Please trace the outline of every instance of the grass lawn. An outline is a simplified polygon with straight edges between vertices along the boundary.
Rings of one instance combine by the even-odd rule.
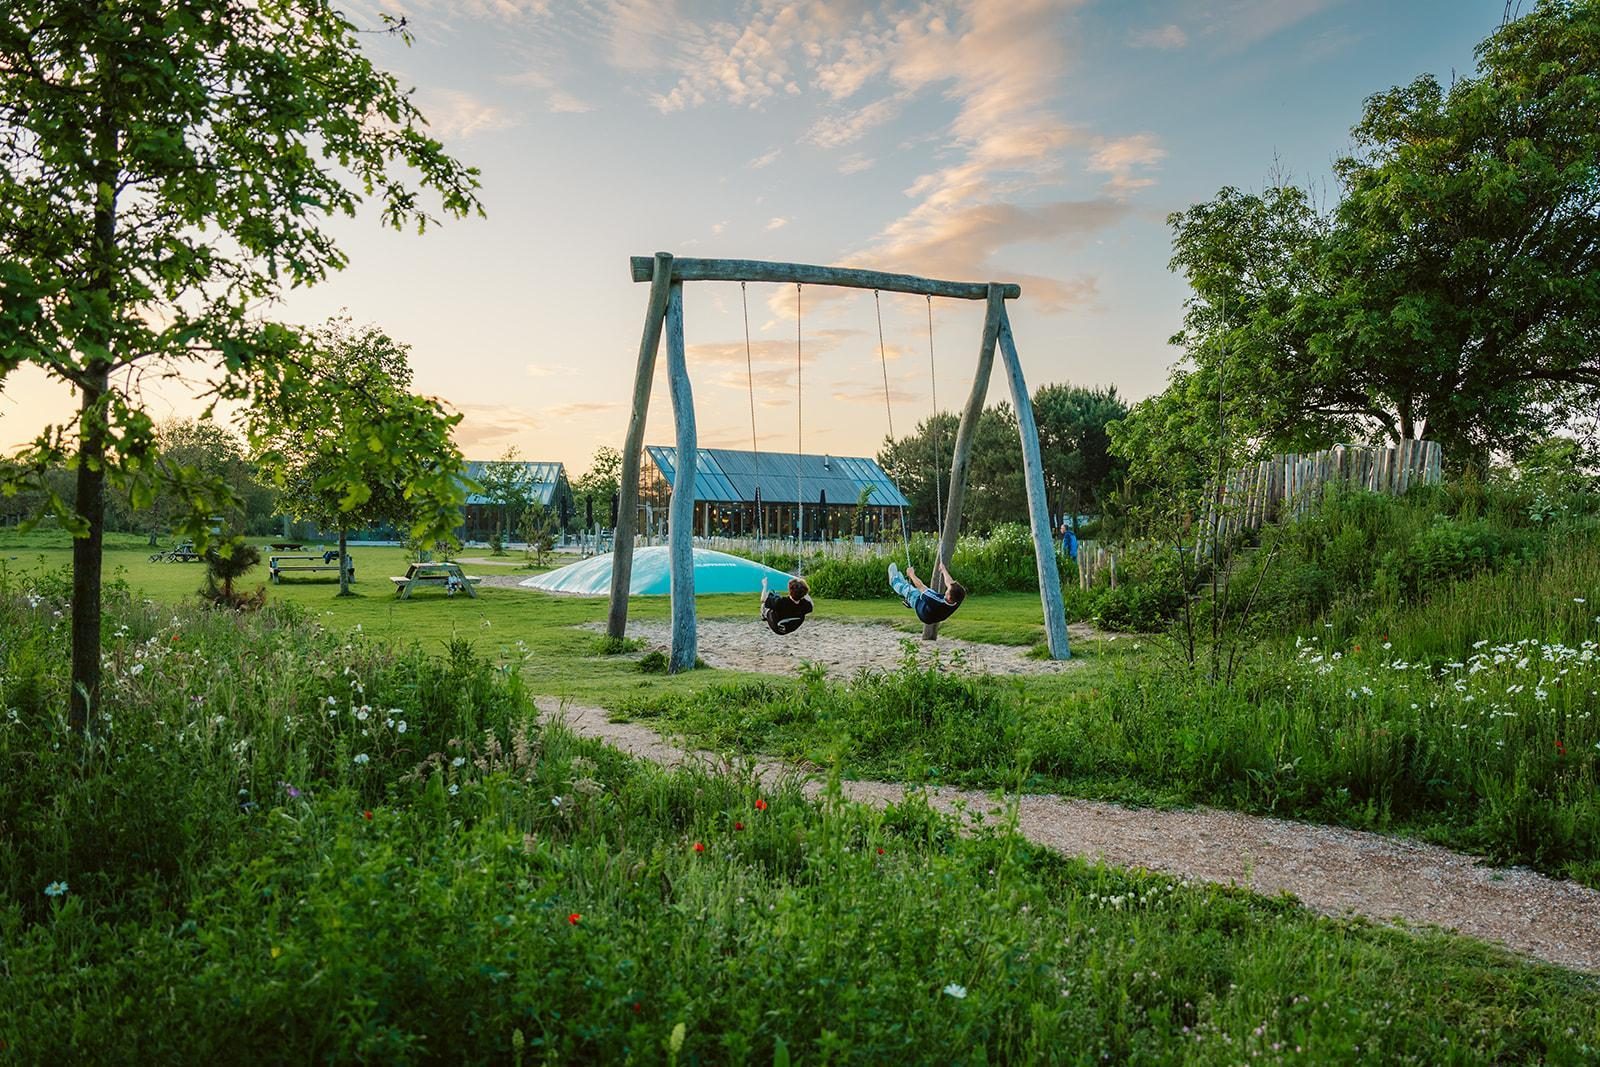
[[[383,642],[416,643],[427,652],[441,652],[452,640],[468,639],[485,655],[503,662],[521,662],[530,691],[613,708],[637,691],[689,692],[742,676],[732,671],[700,670],[685,676],[641,675],[630,657],[599,655],[597,634],[575,627],[606,620],[606,599],[548,595],[532,590],[480,587],[476,598],[446,596],[442,589],[418,589],[404,602],[395,597],[387,576],[403,574],[410,560],[402,547],[353,547],[357,578],[352,597],[338,597],[335,575],[319,573],[266,585],[269,603],[291,603],[340,636],[353,630]],[[152,551],[143,535],[109,534],[104,548],[106,581],[124,581],[135,596],[172,604],[191,602],[204,581],[204,564],[149,562]],[[1038,596],[1024,593],[998,593],[970,599],[940,631],[950,637],[977,642],[1029,646],[1043,644],[1043,627]],[[0,531],[0,566],[22,575],[61,573],[71,566],[70,540],[62,533]],[[1135,639],[1124,637],[1075,644],[1073,652],[1089,669],[1023,683],[1042,695],[1093,685],[1097,667],[1135,655]],[[829,619],[895,627],[911,639],[918,638],[922,628],[897,599],[827,601],[818,607]],[[707,595],[696,599],[701,617],[754,617],[754,595]],[[668,597],[635,597],[630,600],[630,619],[665,620],[671,617]],[[507,555],[504,566],[464,563],[466,573],[530,575],[539,571],[518,568],[518,556]],[[262,565],[245,576],[244,588],[266,583],[267,538],[253,538],[264,554]],[[489,558],[487,548],[464,550],[461,556]],[[556,566],[571,561],[558,555]],[[321,547],[307,543],[307,553]]]

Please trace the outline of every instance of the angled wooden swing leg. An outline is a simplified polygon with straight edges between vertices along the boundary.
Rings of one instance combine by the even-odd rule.
[[[638,358],[630,419],[622,454],[617,522],[613,539],[612,570],[607,635],[619,639],[625,637],[637,510],[641,452],[655,364],[670,293],[673,256],[669,253],[656,253],[654,271]]]
[[[1001,305],[998,341],[1010,388],[1012,403],[1016,413],[1021,444],[1030,523],[1036,556],[1036,569],[1040,590],[1048,647],[1052,660],[1064,660],[1070,658],[1063,597],[1045,493],[1041,455],[1034,413],[1016,349],[1007,313]]]
[[[697,460],[697,435],[692,393],[687,371],[683,323],[682,282],[674,282],[671,286],[665,321],[668,379],[676,431],[675,454],[675,472],[669,506],[669,547],[672,635],[669,669],[672,673],[693,669],[697,656],[693,543],[693,521]]]
[[[1004,313],[1004,287],[992,283],[988,289],[987,306],[976,372],[962,415],[953,449],[943,524],[938,550],[938,559],[948,567],[960,529],[960,521],[973,442],[991,377],[997,338]],[[937,640],[938,624],[925,624],[923,634],[924,640]],[[943,579],[937,571],[928,577],[936,591],[944,591]]]

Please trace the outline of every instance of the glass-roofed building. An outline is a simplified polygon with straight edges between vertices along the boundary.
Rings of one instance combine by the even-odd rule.
[[[520,461],[516,465],[523,468],[532,501],[561,514],[564,501],[568,517],[575,514],[573,496],[563,464],[559,462],[542,462]],[[499,519],[497,505],[480,491],[469,494],[463,508],[464,540],[487,540],[497,528]],[[484,468],[494,461],[479,460],[466,462],[464,472],[469,479],[481,483]]]
[[[869,541],[887,533],[899,537],[900,509],[911,506],[888,475],[872,458],[716,449],[697,450],[694,522],[696,535],[707,536],[794,538],[803,520],[803,536],[807,541],[848,537],[861,528]],[[667,509],[677,470],[675,448],[668,446],[646,446],[640,485],[640,529],[658,535],[666,531]],[[861,526],[857,524],[857,506],[864,491],[869,491]]]

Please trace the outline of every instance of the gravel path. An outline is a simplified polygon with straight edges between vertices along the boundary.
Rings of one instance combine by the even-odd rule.
[[[796,634],[785,637],[774,633],[752,614],[751,619],[699,619],[697,625],[699,657],[711,666],[725,669],[794,676],[804,661],[827,667],[833,677],[851,677],[863,668],[892,669],[903,661],[906,641],[913,641],[919,661],[926,663],[936,652],[944,662],[972,671],[996,675],[1047,674],[1073,669],[1079,660],[1053,661],[1028,657],[1026,647],[973,643],[943,636],[934,644],[885,624],[846,623],[821,619],[808,620]],[[670,647],[670,623],[629,620],[627,633],[652,645]],[[1095,633],[1089,626],[1069,625],[1070,640],[1082,640]],[[603,622],[585,626],[603,632]]]
[[[1064,854],[1247,889],[1264,895],[1291,894],[1308,909],[1328,915],[1359,915],[1378,922],[1438,926],[1573,970],[1600,972],[1600,892],[1520,868],[1490,868],[1474,858],[1437,847],[1370,833],[1206,809],[1163,811],[1042,795],[1023,795],[1019,802],[1019,831],[1030,840]],[[627,753],[670,766],[693,762],[724,763],[713,755],[678,748],[644,725],[611,722],[604,709],[568,705],[543,697],[537,703],[545,718],[563,718],[576,733],[605,741]],[[993,812],[998,806],[992,794],[941,787],[925,792],[931,805],[946,811]],[[900,784],[846,780],[842,788],[849,799],[881,807],[900,800],[907,790]],[[820,793],[824,784],[790,764],[758,762],[757,773],[768,782],[801,776],[808,794]]]

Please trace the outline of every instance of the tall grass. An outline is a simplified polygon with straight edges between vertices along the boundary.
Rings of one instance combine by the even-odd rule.
[[[969,838],[917,800],[882,813],[759,786],[747,775],[658,770],[533,721],[515,672],[489,666],[463,641],[437,656],[337,637],[291,612],[238,617],[115,600],[108,611],[107,697],[85,741],[63,723],[65,625],[50,589],[0,594],[0,1058],[29,1062],[527,1062],[547,1060],[729,1062],[986,1060],[1161,1063],[1254,1060],[1585,1060],[1600,1050],[1600,991],[1587,979],[1509,961],[1487,948],[1311,918],[1285,903],[1055,859],[1026,847],[1001,824]]]
[[[724,685],[693,696],[642,695],[619,703],[634,716],[655,718],[718,747],[819,760],[842,759],[854,774],[918,781],[932,777],[984,786],[1029,779],[1031,786],[1099,796],[1208,803],[1378,829],[1399,828],[1502,861],[1524,863],[1600,886],[1600,571],[1600,542],[1585,536],[1533,562],[1463,580],[1418,606],[1367,619],[1348,614],[1313,628],[1310,637],[1267,642],[1257,649],[1233,685],[1211,683],[1177,666],[1120,666],[1105,685],[1043,700],[1011,682],[948,675],[909,663],[896,672],[864,674],[852,680]]]

